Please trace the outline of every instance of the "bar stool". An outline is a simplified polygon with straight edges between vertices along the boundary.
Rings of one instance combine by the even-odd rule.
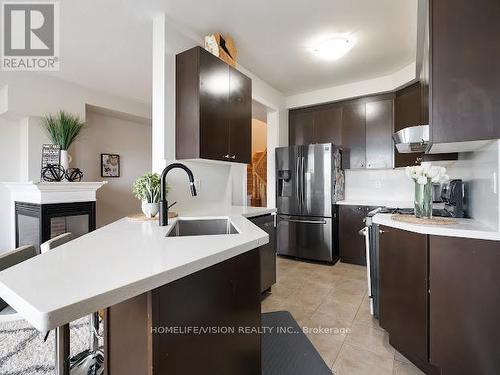
[[[0,255],[0,272],[8,268],[20,263],[37,255],[35,247],[30,245],[26,246],[23,246],[7,252]],[[23,319],[21,315],[16,312],[13,308],[0,298],[0,322],[14,321]]]
[[[95,369],[92,373],[98,375],[103,373],[104,356],[103,351],[99,346],[99,316],[97,312],[89,315],[90,323],[90,349],[78,354],[70,359],[70,334],[69,323],[55,329],[55,341],[56,345],[55,354],[55,359],[56,375],[83,374],[88,372],[82,369],[91,367]],[[42,254],[64,244],[74,239],[74,236],[70,233],[64,233],[45,242],[40,246]]]

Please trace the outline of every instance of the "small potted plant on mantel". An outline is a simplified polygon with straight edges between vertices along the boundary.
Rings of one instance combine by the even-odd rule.
[[[68,153],[68,150],[71,144],[77,139],[85,124],[79,117],[79,116],[68,113],[62,110],[60,110],[56,115],[50,114],[42,118],[42,123],[52,143],[60,146],[60,164],[66,171],[68,168],[71,161],[71,157]]]
[[[160,188],[160,177],[158,173],[154,173],[148,172],[141,177],[136,180],[133,185],[133,192],[136,197],[142,202],[141,207],[143,212],[146,217],[151,218],[155,217],[159,210]],[[168,185],[165,190],[168,192]]]

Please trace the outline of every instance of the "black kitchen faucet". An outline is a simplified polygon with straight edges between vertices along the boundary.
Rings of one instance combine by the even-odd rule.
[[[196,188],[194,182],[194,177],[192,171],[188,167],[183,164],[179,163],[174,163],[169,165],[162,171],[160,179],[160,193],[159,216],[159,225],[164,226],[168,225],[168,203],[165,197],[166,176],[170,170],[178,168],[183,169],[188,175],[189,180],[190,184],[190,188],[192,196],[197,196]]]

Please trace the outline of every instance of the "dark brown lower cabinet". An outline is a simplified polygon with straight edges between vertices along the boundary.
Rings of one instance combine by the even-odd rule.
[[[276,240],[275,215],[268,214],[248,219],[269,235],[269,242],[265,245],[259,246],[260,258],[261,291],[262,292],[269,291],[276,282]]]
[[[430,236],[430,362],[440,367],[443,375],[467,375],[471,374],[486,375],[500,374],[500,330],[498,323],[500,316],[500,242],[483,240],[434,236]]]
[[[339,205],[339,246],[340,258],[341,262],[362,265],[366,265],[366,256],[365,237],[359,234],[359,231],[364,228],[365,224],[364,221],[369,211],[373,209],[373,207],[367,206],[343,205]]]
[[[389,334],[390,344],[421,368],[427,363],[428,351],[427,315],[428,301],[428,256],[427,235],[421,234],[380,226],[380,244],[379,257],[380,277],[379,281],[380,289],[380,309],[379,314],[380,324]]]
[[[261,346],[258,331],[261,325],[260,300],[260,263],[259,248],[248,252],[160,287],[144,294],[108,308],[105,317],[105,346],[106,370],[108,375],[217,374],[225,375],[241,374],[256,375],[261,374]],[[235,329],[234,333],[223,330],[227,329]],[[200,329],[206,332],[199,334]],[[240,330],[242,326],[247,331]]]
[[[425,235],[381,226],[379,255],[380,285],[380,325],[388,332],[390,344],[403,354],[427,374],[454,375],[489,375],[500,374],[500,330],[497,325],[500,314],[500,243],[496,241]]]

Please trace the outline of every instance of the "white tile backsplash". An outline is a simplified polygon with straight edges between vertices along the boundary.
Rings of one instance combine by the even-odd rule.
[[[477,151],[459,154],[459,161],[434,162],[433,164],[446,167],[450,178],[460,178],[466,183],[466,199],[468,207],[468,215],[486,225],[500,230],[500,199],[498,191],[500,170],[500,139],[490,142]],[[345,201],[399,202],[412,201],[414,197],[414,182],[406,177],[404,168],[396,169],[374,170],[345,170]]]
[[[413,181],[406,177],[404,169],[386,169],[382,170],[345,170],[345,200],[386,201],[411,201],[413,198]]]
[[[498,188],[500,165],[500,140],[496,140],[489,143],[477,151],[459,154],[459,160],[452,165],[448,167],[448,172],[451,178],[462,178],[466,185],[466,197],[469,216],[487,225],[500,230],[500,197],[498,192]]]

